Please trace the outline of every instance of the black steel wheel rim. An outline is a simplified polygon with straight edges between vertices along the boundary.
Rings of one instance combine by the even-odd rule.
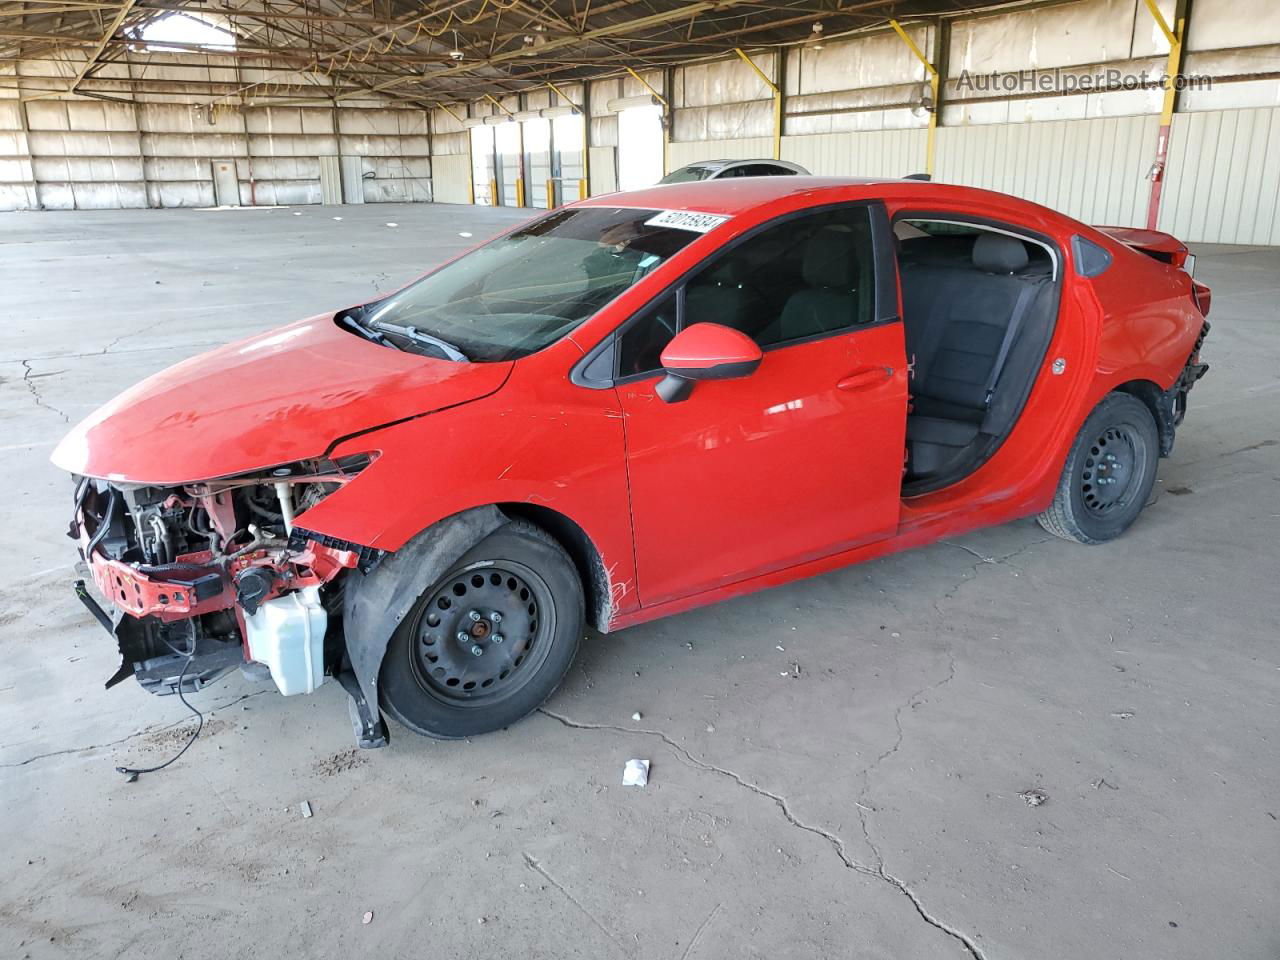
[[[496,560],[470,565],[446,577],[417,612],[411,636],[410,661],[416,681],[429,695],[455,706],[486,706],[511,697],[535,675],[549,652],[555,628],[555,606],[551,590],[541,576],[527,566],[514,561]]]
[[[1128,505],[1140,485],[1140,475],[1145,465],[1145,444],[1128,426],[1118,425],[1107,428],[1095,439],[1086,452],[1081,469],[1080,490],[1085,510],[1096,516],[1107,516]]]

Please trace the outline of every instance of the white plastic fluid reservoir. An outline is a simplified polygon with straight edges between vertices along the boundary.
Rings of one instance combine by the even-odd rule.
[[[327,624],[327,614],[320,600],[319,587],[308,587],[265,602],[254,613],[245,617],[250,658],[267,666],[276,685],[283,696],[311,693],[324,682],[323,641]]]

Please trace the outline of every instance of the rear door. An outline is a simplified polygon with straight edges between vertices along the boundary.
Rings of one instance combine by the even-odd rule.
[[[786,216],[746,236],[624,327],[618,341],[617,391],[624,414],[640,599],[645,606],[684,597],[892,535],[898,525],[906,406],[904,346],[889,251],[887,219],[879,205],[853,204]],[[659,353],[677,329],[702,320],[724,324],[752,335],[766,352],[756,372],[738,380],[697,383],[686,401],[669,405],[655,395]]]

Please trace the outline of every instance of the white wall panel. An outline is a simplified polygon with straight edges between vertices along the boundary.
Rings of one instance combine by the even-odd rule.
[[[896,177],[922,171],[925,166],[927,135],[926,130],[887,130],[883,131],[849,132],[782,137],[782,158],[802,165],[813,174],[827,176]]]
[[[1280,108],[1215,111],[1175,115],[1170,138],[1168,175],[1163,190],[1159,228],[1187,241],[1280,245]]]
[[[455,154],[444,156],[437,156],[433,158],[432,168],[433,174],[432,184],[435,201],[445,203],[469,203],[469,188],[471,173],[469,154]]]
[[[766,159],[772,157],[773,143],[771,136],[748,138],[671,142],[668,147],[668,169],[673,170],[696,161],[724,159]]]
[[[589,152],[590,194],[594,196],[617,191],[616,147],[611,146],[591,146]]]
[[[937,146],[937,180],[999,191],[1028,199],[1093,224],[1144,225],[1150,184],[1145,178],[1154,156],[1158,117],[1121,117],[1113,118],[939,128]]]

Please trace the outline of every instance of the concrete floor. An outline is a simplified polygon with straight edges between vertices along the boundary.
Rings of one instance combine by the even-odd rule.
[[[0,572],[0,954],[9,957],[391,956],[601,958],[828,957],[941,958],[1278,956],[1280,660],[1275,640],[1280,603],[1279,249],[1201,248],[1198,275],[1214,287],[1211,375],[1198,388],[1172,460],[1161,463],[1160,497],[1125,538],[1098,549],[1053,540],[1027,520],[592,641],[547,710],[505,732],[468,742],[436,743],[397,730],[390,750],[354,754],[344,695],[335,685],[291,701],[235,676],[198,698],[210,717],[205,733],[173,768],[128,784],[114,766],[162,761],[186,738],[188,719],[176,698],[152,698],[131,682],[104,693],[116,651],[70,594],[69,484],[46,460],[65,427],[135,380],[203,348],[386,289],[512,219],[505,211],[432,205],[224,212],[166,211],[0,215],[0,489],[7,490]],[[627,757],[652,758],[647,790],[619,786]],[[1032,808],[1018,794],[1034,788],[1049,800]]]

